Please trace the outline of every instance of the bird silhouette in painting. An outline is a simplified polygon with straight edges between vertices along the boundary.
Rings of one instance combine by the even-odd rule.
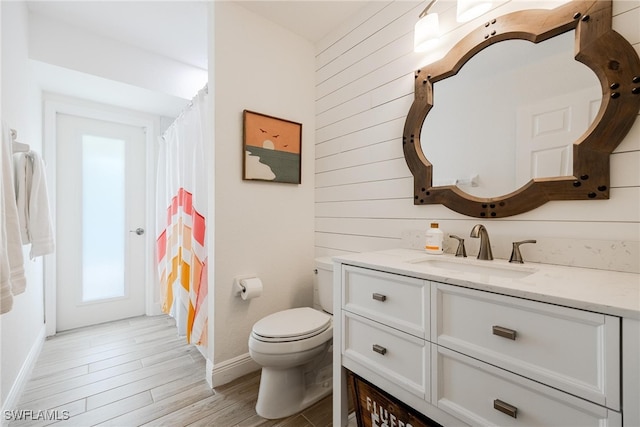
[[[260,127],[260,131],[263,133],[267,133],[267,131],[261,128]]]

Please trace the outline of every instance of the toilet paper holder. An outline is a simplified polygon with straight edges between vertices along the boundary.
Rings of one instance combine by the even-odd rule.
[[[255,274],[253,275],[242,275],[234,277],[233,292],[234,295],[237,296],[241,295],[242,292],[245,291],[245,286],[240,282],[243,280],[257,277]]]

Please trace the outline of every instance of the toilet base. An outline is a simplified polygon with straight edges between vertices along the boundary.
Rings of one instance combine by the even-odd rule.
[[[260,416],[267,419],[279,419],[295,414],[307,408],[331,393],[332,389],[332,369],[331,365],[316,369],[309,369],[309,365],[292,368],[281,369],[266,367],[262,368],[261,380],[256,408],[256,413]]]

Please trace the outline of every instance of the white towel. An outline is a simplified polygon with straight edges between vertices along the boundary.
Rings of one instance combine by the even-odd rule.
[[[2,121],[2,131],[0,149],[0,268],[0,314],[10,311],[13,303],[13,295],[23,292],[26,286],[26,279],[24,272],[22,249],[19,224],[15,198],[11,157],[11,145],[12,141],[9,127]]]
[[[14,184],[18,217],[20,228],[20,232],[23,246],[31,242],[27,228],[29,215],[28,213],[31,178],[33,174],[33,164],[30,158],[26,152],[13,153],[14,180]]]
[[[28,153],[14,153],[16,200],[23,244],[31,243],[30,259],[54,252],[54,239],[51,220],[44,162],[39,154],[33,150]]]

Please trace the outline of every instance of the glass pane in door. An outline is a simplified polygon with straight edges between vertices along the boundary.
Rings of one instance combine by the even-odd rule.
[[[82,268],[82,301],[85,302],[125,296],[125,141],[83,134],[82,141]]]

